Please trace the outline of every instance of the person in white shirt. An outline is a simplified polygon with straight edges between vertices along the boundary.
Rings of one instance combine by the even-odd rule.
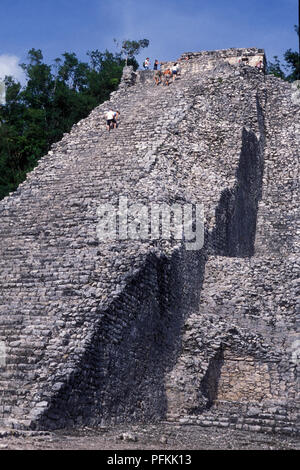
[[[172,72],[173,82],[175,81],[177,74],[179,74],[179,67],[178,63],[175,63],[172,68]]]
[[[111,109],[107,112],[106,113],[106,121],[107,129],[109,132],[111,128],[111,124],[113,124],[113,128],[115,128],[117,127],[117,123],[116,119],[118,114],[118,112],[116,112]]]

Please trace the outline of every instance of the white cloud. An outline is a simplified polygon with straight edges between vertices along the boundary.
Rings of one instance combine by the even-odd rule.
[[[0,80],[0,105],[5,105],[6,99],[5,85]]]
[[[19,61],[20,59],[16,56],[3,54],[5,55],[0,55],[0,79],[4,79],[6,75],[7,76],[12,76],[17,80],[23,82],[24,82],[24,75],[23,71],[19,65]]]

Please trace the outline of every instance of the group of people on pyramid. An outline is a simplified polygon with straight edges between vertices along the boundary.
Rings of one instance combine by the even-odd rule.
[[[159,63],[157,59],[154,62],[153,70],[155,71],[154,78],[155,84],[158,85],[161,83],[166,86],[168,86],[172,78],[173,83],[175,81],[177,76],[180,74],[180,70],[178,62],[175,62],[172,66],[167,68],[163,71],[162,68],[163,63],[161,62]],[[147,57],[143,63],[143,66],[145,70],[149,70],[151,63],[149,57]],[[160,66],[160,69],[157,68]]]
[[[159,63],[156,58],[153,69],[155,71],[154,76],[155,85],[159,85],[161,83],[166,86],[169,86],[170,81],[175,81],[177,76],[180,74],[180,70],[178,62],[176,62],[171,66],[162,71],[162,62]],[[109,109],[105,114],[106,124],[107,130],[116,129],[118,125],[117,121],[120,115],[120,111],[114,111],[113,109]],[[149,70],[150,64],[150,59],[148,57],[144,60],[143,66],[145,70]],[[157,68],[160,66],[160,69]]]

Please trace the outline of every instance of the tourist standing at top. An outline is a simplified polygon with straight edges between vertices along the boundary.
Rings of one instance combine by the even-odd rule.
[[[150,59],[147,57],[144,62],[143,65],[146,70],[148,70],[150,65]]]
[[[158,68],[159,63],[157,59],[156,59],[154,63],[154,65],[153,69],[155,70],[159,69]]]

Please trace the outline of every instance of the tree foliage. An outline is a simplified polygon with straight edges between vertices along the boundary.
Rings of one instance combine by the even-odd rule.
[[[292,82],[296,80],[300,80],[300,53],[289,49],[284,53],[284,59],[285,63],[283,65],[278,58],[278,56],[274,56],[274,62],[270,62],[268,65],[268,73],[274,75],[287,81]],[[299,38],[299,26],[294,26],[295,30]]]
[[[125,55],[127,59],[131,58],[132,59],[136,54],[137,56],[142,48],[147,48],[149,45],[149,40],[147,39],[137,41],[133,40],[124,40],[122,43],[122,48],[121,53]]]
[[[33,49],[29,51],[26,63],[21,64],[26,76],[26,85],[22,87],[20,83],[9,77],[5,77],[6,93],[6,104],[0,107],[0,199],[15,189],[25,178],[27,173],[35,167],[38,161],[50,148],[53,143],[61,139],[64,133],[69,132],[73,124],[86,117],[93,108],[109,98],[110,93],[116,89],[120,81],[125,62],[123,49],[117,53],[95,50],[87,52],[88,61],[82,61],[72,52],[64,52],[61,57],[55,59],[53,65],[45,64],[41,49]],[[141,41],[131,41],[131,48],[127,50],[128,56],[128,63],[137,69],[138,65],[135,55],[147,40]]]

